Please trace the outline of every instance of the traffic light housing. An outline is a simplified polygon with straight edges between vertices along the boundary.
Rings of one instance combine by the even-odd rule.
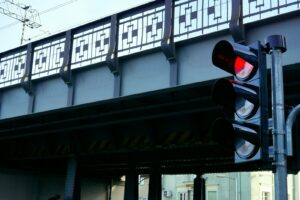
[[[212,92],[212,97],[215,102],[223,107],[228,117],[216,119],[213,125],[212,130],[214,138],[219,144],[227,147],[234,151],[234,157],[235,163],[242,163],[251,161],[264,160],[268,159],[269,138],[268,133],[268,106],[267,83],[266,54],[263,50],[262,46],[260,42],[247,46],[222,40],[217,43],[214,48],[212,54],[212,61],[215,66],[233,75],[235,79],[218,79],[214,85]]]

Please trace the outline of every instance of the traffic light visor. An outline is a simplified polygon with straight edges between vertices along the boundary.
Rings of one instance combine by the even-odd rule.
[[[253,125],[242,124],[235,123],[233,126],[236,134],[235,145],[236,154],[241,158],[246,159],[250,158],[255,155],[258,149],[260,142],[258,135],[258,131],[257,133],[258,128]]]
[[[253,116],[257,112],[258,104],[257,93],[254,89],[248,88],[246,84],[241,84],[233,80],[229,80],[224,78],[217,80],[214,84],[212,88],[212,93],[211,95],[214,102],[224,107],[228,114],[234,113],[242,119],[246,119]]]
[[[257,68],[257,56],[252,52],[248,46],[246,46],[238,44],[232,44],[228,41],[222,40],[216,44],[213,50],[212,57],[212,61],[214,65],[227,72],[234,75],[238,80],[243,81],[250,79],[256,72]]]

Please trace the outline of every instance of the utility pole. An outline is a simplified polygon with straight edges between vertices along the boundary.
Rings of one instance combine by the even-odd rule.
[[[21,39],[20,43],[22,46],[24,39],[24,35],[26,26],[33,29],[38,28],[42,25],[39,22],[39,14],[37,10],[31,8],[31,6],[23,4],[16,2],[13,0],[4,0],[4,1],[0,3],[0,13],[17,20],[21,22],[22,24],[22,28]]]
[[[283,76],[282,63],[282,55],[286,50],[286,42],[284,37],[280,35],[272,35],[266,38],[266,44],[269,49],[272,56],[271,78],[272,80],[272,109],[274,144],[275,162],[274,164],[276,169],[275,174],[275,200],[287,200],[287,164],[285,140],[286,138],[285,125],[284,102]]]

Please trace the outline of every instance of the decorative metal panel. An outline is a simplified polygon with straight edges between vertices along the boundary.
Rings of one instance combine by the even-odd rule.
[[[231,16],[232,0],[175,0],[174,17],[174,42],[181,41],[229,28],[229,23]],[[118,20],[118,24],[117,53],[119,57],[139,52],[157,47],[160,47],[164,32],[165,14],[165,6],[158,2],[155,8],[154,1],[151,6],[135,9],[131,14],[127,12],[125,17]],[[77,28],[73,36],[72,41],[71,69],[74,69],[91,65],[105,61],[109,49],[111,24],[102,20],[87,27],[86,26]],[[64,61],[68,57],[65,53],[65,38],[55,39],[51,39],[47,38],[42,40],[34,48],[32,63],[32,79],[37,79],[59,73]],[[243,0],[243,7],[244,23],[252,22],[290,12],[300,9],[300,0]],[[10,54],[2,54],[5,56],[0,57],[0,88],[12,85],[19,84],[21,79],[25,72],[26,58],[27,53],[23,47],[19,47],[21,48]]]
[[[21,81],[22,76],[24,75],[26,62],[26,51],[20,51],[22,52],[14,53],[14,54],[3,57],[0,58],[0,88],[1,88],[17,84],[19,84]]]
[[[293,11],[298,10],[299,10],[300,6],[300,1],[298,0],[243,0],[243,7],[244,23],[247,23],[275,16]]]
[[[174,37],[175,42],[180,41],[191,38],[196,37],[213,32],[229,28],[229,23],[231,16],[231,0],[179,0],[175,2],[175,10],[174,33]]]
[[[165,10],[164,5],[156,8],[149,10],[144,11],[134,15],[121,19],[120,18],[119,25],[118,48],[118,56],[122,56],[138,52],[156,47],[159,47],[163,36],[164,26],[164,16]]]
[[[63,39],[58,39],[50,42],[39,45],[34,48],[34,52],[32,64],[32,79],[36,79],[59,73],[59,69],[61,68],[63,63],[64,55],[65,38],[61,38]]]
[[[109,47],[110,27],[110,23],[102,25],[98,25],[89,29],[82,31],[73,35],[73,41],[72,58],[71,63],[71,69],[73,69],[105,61],[105,58],[108,52]]]

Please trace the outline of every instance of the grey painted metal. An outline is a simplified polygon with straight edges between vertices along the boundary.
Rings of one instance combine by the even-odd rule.
[[[103,65],[98,65],[97,67],[89,68],[73,74],[74,80],[74,105],[88,103],[101,100],[110,99],[114,97],[114,88],[115,82],[114,84],[115,79],[113,74],[112,74],[107,66]]]
[[[117,15],[113,15],[112,17],[111,15],[111,21],[110,36],[109,47],[108,52],[106,56],[106,63],[111,71],[111,72],[115,74],[119,73],[118,55],[118,48],[117,50],[118,44],[118,17]]]
[[[265,36],[276,34],[280,35],[284,35],[287,38],[286,43],[289,49],[289,51],[282,55],[283,59],[282,62],[283,66],[292,64],[299,63],[299,46],[300,42],[297,38],[299,34],[300,28],[295,25],[300,23],[300,18],[295,16],[296,17],[292,17],[281,19],[279,17],[273,22],[258,24],[257,25],[253,27],[247,28],[247,24],[246,27],[247,32],[246,37],[246,41],[250,43],[256,42],[258,40],[263,41],[267,37]],[[270,69],[272,64],[270,58],[267,65]]]
[[[170,87],[173,87],[178,85],[178,72],[179,68],[178,63],[176,60],[169,60],[170,66]]]
[[[286,137],[285,132],[285,126],[284,103],[283,76],[282,65],[282,48],[275,45],[274,46],[274,42],[279,38],[274,35],[267,37],[267,45],[271,46],[272,64],[271,74],[272,86],[272,110],[273,126],[274,144],[275,162],[274,164],[276,168],[275,175],[275,200],[287,200],[287,164],[285,146],[286,142],[285,141]]]
[[[122,72],[118,72],[120,73],[114,74],[114,87],[113,92],[114,90],[113,94],[113,97],[120,97],[121,95],[121,90],[122,76]]]
[[[28,97],[28,95],[23,88],[19,87],[15,87],[8,90],[6,90],[2,91],[1,100],[1,119],[13,117],[22,115],[26,115],[28,112],[28,105],[32,104],[29,102],[30,100]]]
[[[211,57],[211,53],[214,46],[219,40],[231,40],[231,36],[227,34],[223,34],[225,35],[217,37],[207,39],[200,42],[196,42],[189,44],[183,46],[177,49],[177,56],[179,67],[180,65],[179,72],[179,85],[182,85],[209,80],[226,76],[229,76],[230,74],[224,72],[212,66]]]
[[[210,57],[214,44],[221,39],[230,40],[229,30],[210,35],[207,30],[224,23],[228,25],[230,20],[226,15],[225,8],[231,9],[231,4],[226,2],[221,9],[215,4],[206,5],[206,3],[198,0],[184,0],[173,2],[174,12],[174,41],[176,41],[176,63],[172,66],[165,56],[160,47],[165,27],[166,20],[163,16],[167,15],[164,2],[159,2],[148,5],[133,11],[118,14],[118,19],[113,21],[118,24],[116,29],[121,32],[117,35],[116,54],[119,61],[119,74],[113,74],[106,65],[105,59],[109,49],[112,18],[106,18],[69,31],[32,44],[33,60],[31,61],[26,56],[25,46],[0,54],[0,80],[1,93],[3,101],[0,112],[1,119],[74,105],[98,101],[170,87],[170,83],[178,82],[178,86],[227,76],[227,74],[211,67]],[[274,21],[270,20],[265,23],[256,22],[249,25],[245,24],[247,32],[246,41],[253,42],[264,39],[266,35],[276,33],[285,35],[288,39],[289,52],[283,55],[283,65],[300,63],[299,54],[300,48],[298,37],[300,17],[295,14],[288,18],[278,18]],[[34,69],[32,82],[34,95],[27,97],[22,93],[17,95],[21,99],[8,101],[20,86],[21,74],[27,73],[31,62]],[[62,67],[67,60],[66,55],[70,48],[72,49],[69,55],[73,82],[70,87],[57,78]],[[207,17],[199,18],[209,14],[199,13],[205,10],[202,6],[209,6],[210,16],[217,15],[214,11],[227,17],[218,19],[208,26],[199,24],[193,26],[194,22],[206,21]],[[251,16],[258,16],[259,12],[249,12],[249,3],[244,1],[244,23]],[[57,64],[49,68],[52,59],[56,59]],[[269,8],[261,12],[269,12],[274,8]],[[141,39],[148,36],[147,42]],[[28,111],[24,113],[24,105]],[[72,38],[72,44],[67,42]],[[9,70],[1,71],[4,67]],[[18,101],[21,105],[15,105]]]
[[[293,147],[292,130],[293,126],[295,121],[296,121],[297,117],[300,113],[300,104],[298,105],[291,110],[293,111],[290,112],[286,121],[286,152],[287,156],[293,156]]]
[[[167,11],[162,1],[156,1],[120,14],[121,18],[117,19],[117,23],[113,23],[107,18],[102,19],[84,26],[74,29],[74,36],[72,42],[71,63],[71,70],[103,62],[108,55],[109,44],[115,35],[111,34],[116,26],[119,31],[117,35],[117,44],[115,48],[118,52],[119,57],[159,47],[162,41],[166,22],[165,15]],[[243,10],[243,17],[244,23],[249,23],[255,21],[272,17],[292,11],[299,10],[300,1],[294,0],[288,2],[276,1],[251,1],[243,0],[243,9],[239,6],[235,6],[238,0],[225,2],[219,1],[189,0],[173,0],[174,15],[173,19],[174,28],[173,33],[175,42],[182,41],[222,30],[228,29],[230,20],[233,28],[242,27],[241,21],[241,11]],[[39,79],[59,73],[59,69],[63,66],[63,62],[67,52],[65,47],[67,34],[61,33],[34,43],[35,47],[33,58],[33,79]],[[22,53],[23,46],[14,50],[2,53],[0,63],[2,70],[0,84],[5,83],[4,87],[8,85],[14,85],[19,83],[20,76],[14,73],[21,69],[14,68],[16,65],[12,61],[17,61],[21,66],[26,59],[22,58]],[[15,57],[8,61],[2,55]],[[8,68],[13,68],[10,72]],[[113,19],[115,15],[110,18]],[[7,74],[11,76],[4,76]]]
[[[32,43],[31,43],[27,45],[27,50],[26,59],[25,70],[24,75],[21,80],[21,85],[28,94],[32,95],[33,91],[32,90],[32,85],[31,81],[32,77],[32,66],[33,52],[33,48]]]
[[[68,89],[68,93],[67,102],[66,106],[72,106],[74,103],[74,84],[69,84],[67,85]],[[74,82],[73,80],[72,82]]]
[[[122,95],[129,95],[139,93],[146,91],[150,91],[162,88],[169,88],[169,78],[170,70],[169,63],[161,52],[157,52],[155,53],[149,54],[125,60],[122,63]]]
[[[105,62],[107,62],[106,63],[110,70],[114,75],[114,80],[113,97],[117,97],[121,96],[121,81],[122,75],[119,67],[118,50],[118,35],[119,31],[118,20],[118,15],[115,15],[111,16],[111,21],[110,36],[109,47]]]
[[[32,66],[33,54],[33,47],[32,43],[31,43],[27,45],[27,47],[26,62],[24,75],[21,80],[21,87],[25,90],[28,95],[29,100],[28,101],[27,115],[33,113],[35,97],[34,91],[32,83],[32,70],[33,64]]]
[[[66,107],[66,103],[68,98],[68,86],[63,82],[61,78],[50,78],[52,79],[48,79],[36,82],[35,87],[34,112],[38,112],[50,110],[59,108]]]
[[[66,106],[72,106],[74,102],[74,83],[72,75],[71,66],[72,48],[72,39],[73,33],[72,35],[72,30],[70,30],[66,32],[65,46],[64,53],[63,64],[60,69],[60,75],[63,80],[67,85],[68,89],[68,95],[67,102]]]
[[[232,0],[232,12],[231,19],[229,24],[229,28],[232,35],[233,39],[236,43],[244,43],[245,41],[245,28],[243,22],[243,0]]]
[[[170,64],[170,87],[172,87],[178,85],[178,65],[176,57],[176,53],[174,41],[174,11],[173,0],[165,0],[165,16],[164,31],[164,35],[161,42],[161,48],[163,52]]]
[[[71,85],[72,85],[72,81],[71,66],[72,48],[72,31],[70,30],[66,32],[65,38],[64,52],[63,63],[59,71],[60,74],[62,79],[63,79],[66,84]]]
[[[34,113],[35,98],[35,95],[31,94],[29,94],[28,97],[29,101],[28,99],[28,105],[27,114],[31,114]]]

